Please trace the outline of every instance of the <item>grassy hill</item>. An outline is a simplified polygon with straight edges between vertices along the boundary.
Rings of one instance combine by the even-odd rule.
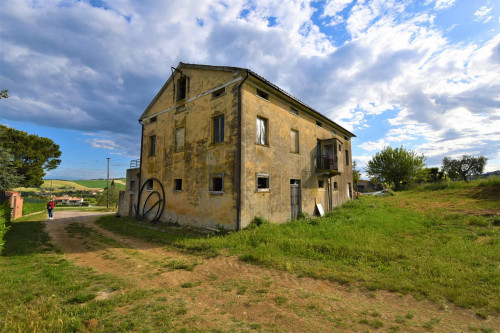
[[[42,185],[38,188],[34,187],[25,188],[27,187],[14,188],[15,191],[28,192],[32,192],[49,191],[52,183],[52,188],[54,193],[69,191],[85,191],[103,189],[105,188],[107,184],[106,180],[77,180],[73,181],[63,180],[52,180],[46,179]],[[121,190],[125,189],[125,184],[126,180],[125,178],[115,179],[115,186]]]

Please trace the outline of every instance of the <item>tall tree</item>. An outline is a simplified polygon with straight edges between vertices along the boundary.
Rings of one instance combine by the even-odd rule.
[[[19,185],[22,179],[22,177],[18,175],[15,171],[14,158],[12,154],[6,149],[0,145],[0,191],[4,191],[9,190]]]
[[[390,186],[394,187],[395,190],[400,190],[409,184],[415,181],[422,171],[425,166],[424,162],[425,158],[423,155],[419,155],[415,152],[411,150],[407,150],[402,147],[396,148],[386,147],[380,152],[376,154],[372,158],[368,163],[366,169],[367,174],[376,178],[379,182],[386,183]]]
[[[12,173],[16,174],[21,177],[20,185],[26,187],[32,186],[36,187],[43,184],[43,176],[45,176],[45,171],[51,170],[57,168],[61,161],[58,157],[62,156],[58,145],[54,143],[51,139],[31,134],[4,126],[0,124],[0,145],[12,155],[13,159]]]
[[[352,165],[353,179],[353,183],[355,187],[353,188],[357,188],[357,184],[360,178],[360,170],[357,169],[357,162],[353,160]]]
[[[444,157],[443,162],[443,169],[448,175],[452,179],[461,179],[467,183],[471,176],[476,176],[482,174],[487,161],[487,157],[481,156],[476,157],[469,155],[464,155],[460,158],[456,159],[452,159],[449,157]]]

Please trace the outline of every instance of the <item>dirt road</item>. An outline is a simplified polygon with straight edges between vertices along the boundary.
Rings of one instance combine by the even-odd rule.
[[[411,296],[381,291],[364,291],[352,286],[345,286],[327,281],[295,276],[288,273],[246,264],[233,257],[220,255],[214,258],[196,257],[146,242],[114,234],[97,226],[94,222],[102,213],[56,211],[54,220],[47,221],[46,228],[54,244],[64,252],[66,256],[76,264],[91,267],[102,273],[108,273],[127,280],[131,289],[145,289],[154,288],[182,298],[189,310],[194,327],[206,329],[224,327],[228,330],[241,331],[237,317],[259,331],[298,332],[358,332],[362,331],[407,332],[467,332],[473,327],[498,327],[498,318],[479,319],[472,310],[464,310],[445,302],[439,304],[416,300]],[[113,293],[103,293],[100,298],[113,297]],[[170,302],[167,296],[164,302]]]

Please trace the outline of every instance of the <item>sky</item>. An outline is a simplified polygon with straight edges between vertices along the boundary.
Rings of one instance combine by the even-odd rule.
[[[357,135],[352,141],[352,154],[362,171],[373,155],[388,146],[410,149],[425,155],[427,165],[440,167],[444,156],[458,157],[464,154],[483,155],[488,158],[487,171],[500,170],[500,3],[492,0],[326,0],[234,0],[228,1],[178,0],[2,0],[0,15],[0,89],[8,89],[10,98],[0,100],[0,123],[24,131],[53,139],[62,151],[62,164],[56,169],[48,172],[45,178],[70,179],[106,178],[106,157],[110,157],[110,177],[124,177],[130,161],[139,158],[141,129],[138,119],[179,62],[242,67],[251,69]]]

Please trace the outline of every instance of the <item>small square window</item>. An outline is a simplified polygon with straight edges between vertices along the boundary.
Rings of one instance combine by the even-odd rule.
[[[336,182],[334,182],[333,186],[334,184],[333,188],[334,186],[334,190],[338,190],[338,183]]]
[[[152,135],[151,137],[150,135],[150,143],[149,156],[155,156],[156,144],[156,135]]]
[[[324,187],[324,180],[318,180],[318,188],[323,189]]]
[[[258,96],[268,101],[269,101],[269,94],[261,90],[257,89],[257,96]]]
[[[148,191],[153,191],[153,181],[154,180],[150,179],[146,181],[145,185],[145,189]]]
[[[323,127],[323,125],[320,121],[316,121],[316,126],[321,127]]]
[[[215,194],[219,194],[224,192],[224,173],[218,173],[216,174],[211,174],[210,177],[209,190],[210,192]]]
[[[225,87],[220,89],[219,89],[213,92],[212,93],[212,99],[214,99],[222,96],[225,95]]]
[[[290,108],[290,113],[294,115],[299,116],[299,111],[293,108]]]
[[[213,118],[213,142],[215,143],[219,143],[224,142],[224,115],[216,117]]]
[[[182,179],[174,179],[174,190],[178,191],[182,191]]]
[[[269,192],[270,190],[270,178],[269,174],[261,173],[257,173],[256,176],[256,188],[257,192]]]
[[[157,121],[157,117],[155,116],[151,118],[150,119],[150,123],[156,122]]]
[[[344,136],[345,141],[349,141],[349,138],[346,136]]]

